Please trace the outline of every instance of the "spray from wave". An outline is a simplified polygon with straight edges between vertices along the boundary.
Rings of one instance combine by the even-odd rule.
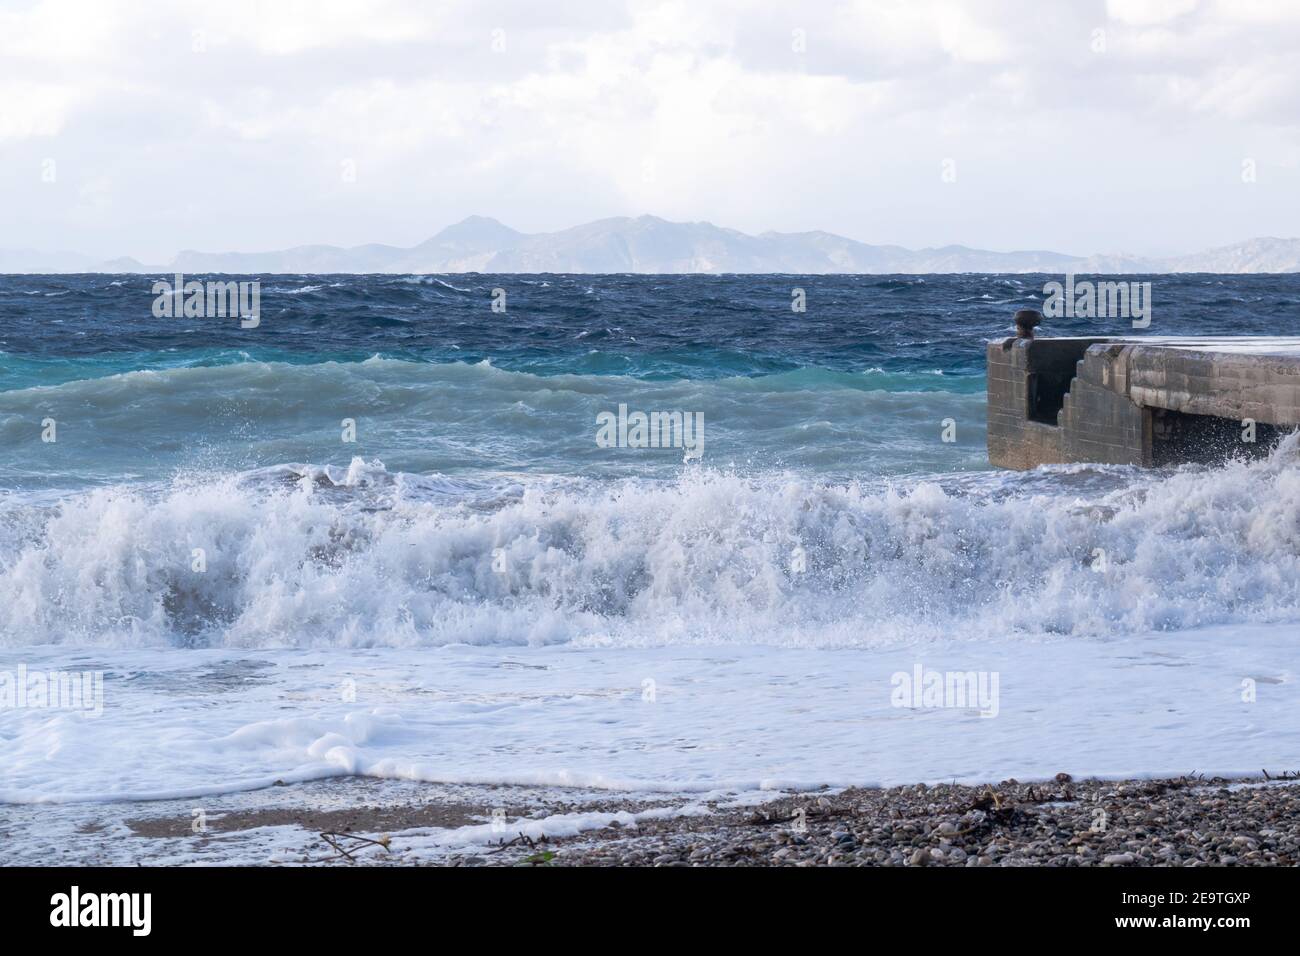
[[[1087,637],[1223,623],[1300,620],[1300,473],[1295,435],[1264,461],[1132,476],[1122,486],[1081,498],[1033,484],[962,492],[933,481],[888,484],[825,483],[789,474],[746,475],[690,468],[675,480],[573,479],[460,487],[453,482],[387,472],[381,463],[356,460],[346,471],[295,466],[146,489],[115,486],[52,502],[9,503],[0,515],[0,644],[56,643],[205,646],[413,646],[463,643],[625,645],[706,642],[859,647],[933,637],[984,638],[1020,633]]]

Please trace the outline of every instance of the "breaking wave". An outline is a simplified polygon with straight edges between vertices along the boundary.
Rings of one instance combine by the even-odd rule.
[[[836,483],[790,473],[743,474],[690,468],[674,479],[616,478],[458,479],[390,473],[376,460],[338,469],[294,465],[147,487],[136,485],[95,489],[53,501],[11,497],[0,507],[0,645],[55,643],[204,646],[432,646],[454,643],[627,645],[726,642],[814,646],[863,646],[936,638],[1069,635],[1081,638],[1224,623],[1300,621],[1300,475],[1295,435],[1263,461],[1165,472],[1123,472],[1122,479],[1087,492],[1063,480],[988,473],[963,486],[938,479]]]

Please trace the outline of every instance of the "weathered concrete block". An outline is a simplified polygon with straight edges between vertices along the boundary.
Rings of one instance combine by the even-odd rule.
[[[1092,462],[1149,466],[1187,460],[1204,460],[1230,453],[1259,454],[1286,432],[1300,425],[1300,339],[1043,338],[1011,338],[988,344],[988,448],[992,464],[1022,470],[1049,463]],[[1256,423],[1261,440],[1243,448],[1244,418]]]

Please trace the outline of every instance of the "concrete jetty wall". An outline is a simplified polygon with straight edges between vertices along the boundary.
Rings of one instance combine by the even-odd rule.
[[[1300,426],[1300,338],[1041,338],[1011,337],[988,344],[988,450],[991,463],[1002,468],[1027,469],[1041,464],[1083,462],[1153,466],[1189,461],[1212,461],[1232,454],[1263,455],[1286,432]]]

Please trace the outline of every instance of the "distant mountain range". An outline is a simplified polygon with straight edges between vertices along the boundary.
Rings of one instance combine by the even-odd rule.
[[[651,216],[604,219],[556,232],[525,234],[490,218],[472,216],[411,248],[374,244],[345,248],[317,244],[261,253],[213,253],[185,250],[167,264],[147,265],[130,258],[101,261],[74,253],[0,249],[0,273],[303,273],[642,273],[646,274],[701,273],[883,274],[892,273],[1158,273],[1191,272],[1238,273],[1300,272],[1300,239],[1258,238],[1196,254],[1165,258],[1112,255],[1077,256],[1040,250],[997,252],[956,245],[912,250],[893,245],[870,245],[825,232],[747,234],[703,222],[677,223]]]

